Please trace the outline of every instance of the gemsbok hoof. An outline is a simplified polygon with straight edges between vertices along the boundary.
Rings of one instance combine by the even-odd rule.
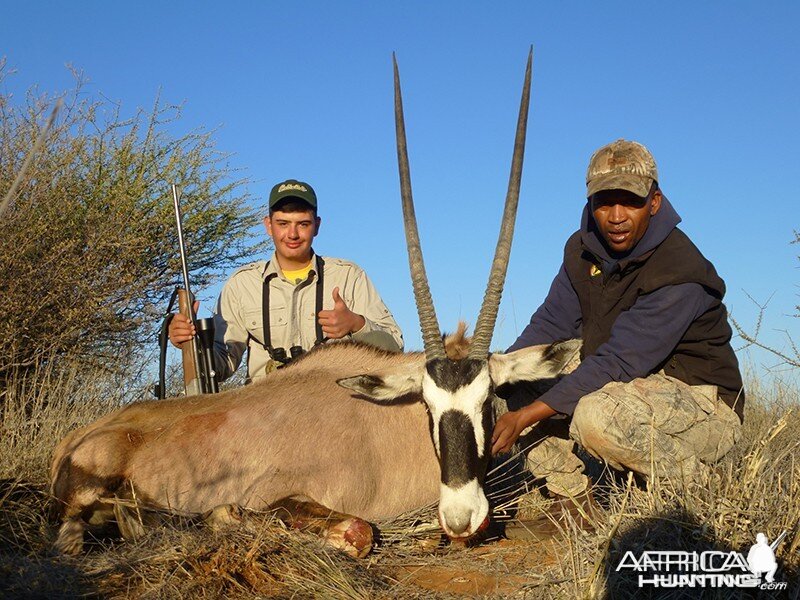
[[[80,554],[83,549],[83,536],[85,527],[78,519],[67,519],[61,526],[59,530],[58,536],[54,544],[54,549],[58,552],[66,555],[75,556]]]
[[[331,527],[325,537],[325,541],[330,545],[344,552],[354,558],[365,558],[371,550],[373,545],[373,533],[371,525],[366,521],[359,518],[350,518],[342,521]]]

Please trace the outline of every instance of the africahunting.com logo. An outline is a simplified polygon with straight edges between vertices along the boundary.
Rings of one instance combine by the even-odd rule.
[[[778,566],[775,556],[775,550],[785,537],[788,531],[784,531],[770,545],[764,533],[757,533],[756,543],[752,545],[746,557],[742,553],[731,551],[727,552],[721,551],[646,551],[637,556],[631,551],[626,552],[616,569],[617,572],[628,570],[638,573],[638,587],[673,588],[691,587],[700,588],[755,588],[767,590],[786,590],[787,582],[775,582],[775,576]]]

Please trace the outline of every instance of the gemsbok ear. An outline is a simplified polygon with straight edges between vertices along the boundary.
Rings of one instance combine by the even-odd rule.
[[[568,363],[575,358],[580,351],[582,340],[570,340],[546,345],[539,345],[526,348],[507,354],[492,354],[489,359],[489,368],[491,377],[495,386],[523,381],[531,381],[556,377]]]
[[[337,384],[345,388],[352,390],[377,401],[388,402],[409,394],[420,393],[422,389],[423,364],[418,363],[397,366],[371,373],[341,379],[337,380]]]

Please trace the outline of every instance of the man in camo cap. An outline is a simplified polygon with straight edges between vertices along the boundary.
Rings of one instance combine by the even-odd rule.
[[[582,461],[574,454],[575,443],[616,469],[627,469],[644,476],[663,475],[677,481],[697,481],[707,466],[725,455],[740,435],[744,398],[738,363],[730,344],[732,334],[723,300],[725,286],[712,265],[677,226],[682,221],[659,187],[659,177],[653,156],[642,144],[620,139],[600,148],[592,155],[586,177],[587,197],[579,230],[567,240],[563,262],[546,298],[509,351],[571,338],[583,338],[580,364],[537,399],[525,385],[515,389],[508,400],[510,411],[498,419],[493,436],[493,453],[508,451],[528,426],[538,424],[520,443],[535,444],[526,461],[535,476],[544,477],[551,493],[575,497],[588,487]]]

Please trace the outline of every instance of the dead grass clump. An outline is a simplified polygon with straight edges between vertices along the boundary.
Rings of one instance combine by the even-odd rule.
[[[242,531],[216,532],[202,531],[171,526],[150,529],[138,542],[128,542],[107,546],[92,555],[86,570],[87,577],[94,582],[104,596],[114,597],[163,598],[190,598],[251,597],[256,594],[271,595],[277,584],[276,578],[270,576],[266,563],[270,554],[280,551],[281,546],[278,539],[267,529],[257,538]]]
[[[87,368],[78,361],[68,361],[54,357],[32,369],[15,370],[3,380],[0,392],[0,479],[9,478],[42,484],[48,481],[50,461],[55,446],[69,431],[93,422],[132,399],[130,395],[122,394],[118,380],[108,378],[108,373]]]
[[[50,534],[50,525],[47,518],[51,503],[50,495],[44,485],[26,482],[17,478],[0,479],[0,546],[7,551],[28,554],[45,550]]]
[[[289,531],[271,515],[246,510],[240,526],[218,531],[178,524],[150,529],[140,541],[108,545],[87,556],[83,571],[94,587],[103,597],[170,598],[238,598],[268,597],[335,598],[372,598],[388,588],[388,583],[379,573],[368,568],[368,564],[326,547],[320,538],[298,531]]]

